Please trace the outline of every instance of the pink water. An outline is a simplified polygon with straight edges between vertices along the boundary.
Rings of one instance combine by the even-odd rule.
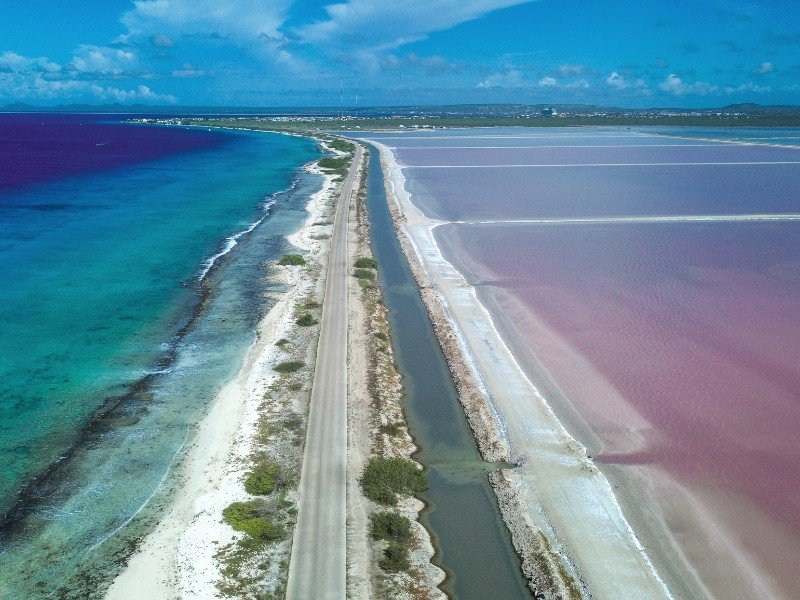
[[[680,597],[702,596],[706,585],[717,598],[800,597],[800,371],[800,221],[620,222],[575,223],[572,218],[779,214],[800,216],[800,150],[784,147],[707,142],[615,129],[553,130],[471,130],[388,135],[382,140],[394,148],[413,202],[429,217],[454,222],[435,229],[444,256],[472,282],[523,367],[610,477],[627,518]],[[699,137],[725,137],[725,131],[705,130]],[[520,221],[544,218],[562,221],[546,225]],[[758,132],[761,141],[773,132]]]
[[[800,236],[800,223],[716,223],[560,225],[448,225],[436,230],[445,254],[482,292],[495,296],[515,331],[536,354],[602,442],[599,461],[624,465],[641,464],[664,469],[677,479],[744,502],[796,540],[800,539]],[[589,362],[650,425],[645,446],[632,449],[604,419],[591,417],[616,408],[613,404],[597,407],[600,400],[582,380],[585,375],[547,346],[532,323],[541,321]],[[752,537],[752,523],[741,523],[740,538]],[[797,593],[800,587],[794,574],[794,584],[783,582]],[[770,556],[757,557],[769,568]],[[509,295],[518,302],[504,301]]]

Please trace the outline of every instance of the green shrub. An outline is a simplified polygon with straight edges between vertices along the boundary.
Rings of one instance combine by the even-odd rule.
[[[409,495],[420,492],[426,489],[428,484],[426,475],[415,462],[408,459],[393,457],[372,457],[368,463],[361,480],[364,495],[375,502],[386,505],[397,505],[397,494]]]
[[[254,495],[266,495],[272,493],[275,489],[279,482],[280,476],[280,469],[278,465],[269,462],[265,462],[258,465],[246,475],[245,482],[245,488],[248,493]]]
[[[223,510],[223,516],[226,522],[234,529],[238,531],[243,531],[244,524],[249,520],[258,517],[255,503],[251,502],[234,502]]]
[[[388,512],[381,512],[371,515],[371,534],[373,539],[380,540],[380,539],[394,541],[406,545],[410,543],[413,537],[410,521],[407,517],[396,513]]]
[[[283,361],[274,366],[274,370],[280,373],[291,373],[295,372],[299,370],[305,366],[302,361]]]
[[[317,324],[317,322],[310,313],[305,313],[295,320],[297,325],[306,327],[311,326]]]
[[[276,342],[275,345],[279,347],[282,347],[290,343],[288,339],[284,338],[282,338]]]
[[[260,517],[246,522],[245,527],[242,531],[255,539],[263,541],[281,541],[285,536],[285,530],[283,526],[274,523],[267,517]]]
[[[371,270],[361,268],[357,268],[354,272],[354,276],[359,279],[364,280],[369,280],[374,279],[375,273]]]
[[[373,258],[363,257],[356,260],[354,264],[355,268],[372,269],[377,269],[379,263]]]
[[[253,500],[249,502],[234,502],[223,510],[223,518],[234,530],[243,532],[255,540],[262,541],[276,541],[282,539],[285,535],[284,527],[272,523],[270,516],[259,508],[259,504]]]
[[[396,542],[391,541],[384,551],[384,555],[379,561],[379,565],[384,571],[391,572],[407,571],[410,567],[409,552],[407,547]]]
[[[391,423],[382,424],[378,427],[380,432],[391,436],[397,436],[402,432],[403,426],[403,422],[389,422]]]
[[[351,156],[344,156],[342,157],[323,157],[317,162],[320,168],[328,171],[332,171],[341,176],[345,175],[349,166]]]
[[[352,143],[338,138],[336,139],[326,140],[327,144],[336,150],[347,153],[352,153],[355,149],[355,145]]]
[[[283,427],[297,433],[302,429],[303,424],[303,420],[300,416],[295,414],[288,417],[284,419],[281,423]]]
[[[306,264],[306,260],[302,255],[293,253],[288,253],[283,255],[283,256],[278,262],[279,265],[301,266]]]

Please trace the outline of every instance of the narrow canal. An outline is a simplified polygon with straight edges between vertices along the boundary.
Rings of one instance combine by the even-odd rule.
[[[378,261],[385,304],[388,309],[394,351],[405,389],[405,410],[411,433],[420,449],[414,458],[426,467],[430,485],[422,499],[429,505],[422,517],[423,523],[431,533],[438,553],[434,561],[447,572],[448,578],[443,587],[450,597],[460,600],[486,600],[527,599],[531,597],[487,477],[491,465],[482,460],[460,403],[447,365],[438,343],[417,286],[398,241],[389,212],[378,151],[371,146],[370,153],[367,204],[371,222],[371,242],[374,255]]]

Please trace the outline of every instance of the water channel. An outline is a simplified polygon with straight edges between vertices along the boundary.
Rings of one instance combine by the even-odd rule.
[[[429,480],[429,488],[421,497],[428,505],[422,516],[423,525],[430,531],[437,551],[435,562],[447,572],[447,579],[442,587],[450,597],[460,600],[505,600],[531,598],[507,530],[502,519],[486,473],[497,466],[482,461],[460,403],[447,365],[438,343],[417,286],[398,241],[389,211],[378,150],[370,148],[367,203],[371,224],[371,248],[380,266],[380,277],[385,304],[388,309],[393,347],[405,389],[405,411],[411,433],[420,449],[414,458],[425,466]]]

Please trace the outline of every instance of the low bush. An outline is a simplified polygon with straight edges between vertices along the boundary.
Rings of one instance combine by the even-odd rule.
[[[280,482],[280,467],[274,463],[268,462],[262,462],[246,475],[244,486],[247,492],[253,495],[266,495],[272,493]]]
[[[387,505],[397,505],[397,494],[410,495],[424,490],[428,487],[427,477],[414,461],[407,459],[395,457],[372,457],[368,463],[362,476],[362,488],[365,496],[377,503]]]
[[[356,260],[354,264],[355,268],[370,269],[377,269],[379,263],[373,258],[363,257]]]
[[[380,432],[391,436],[397,436],[402,432],[403,426],[403,422],[391,422],[389,423],[382,424],[378,427]]]
[[[279,265],[301,266],[306,264],[306,260],[302,255],[293,253],[288,253],[283,255],[283,256],[278,262]]]
[[[304,363],[301,361],[283,361],[274,366],[274,370],[280,373],[292,373],[297,371],[304,367]]]
[[[326,143],[333,148],[341,152],[350,153],[354,152],[355,148],[354,144],[341,139],[335,138],[337,139],[326,140]]]
[[[371,270],[361,268],[357,268],[354,272],[354,276],[359,279],[365,280],[369,280],[374,279],[375,273]]]
[[[284,338],[282,338],[276,342],[275,345],[279,347],[282,347],[290,343],[288,339]]]
[[[315,325],[317,322],[310,313],[305,313],[295,320],[297,325],[306,327]]]
[[[379,561],[379,566],[384,570],[388,572],[393,572],[406,571],[410,568],[409,551],[407,547],[392,540],[384,551],[383,556]]]
[[[345,175],[349,166],[350,160],[350,156],[345,156],[341,157],[326,157],[322,158],[317,162],[320,168],[328,171],[332,171],[341,176]]]
[[[407,517],[396,513],[388,512],[381,512],[371,515],[371,534],[373,539],[394,541],[406,545],[410,543],[413,537],[410,521]]]
[[[276,541],[284,538],[286,532],[282,526],[274,524],[268,514],[262,510],[256,501],[249,502],[234,502],[223,510],[223,518],[234,530],[243,532],[255,540],[262,541]]]

